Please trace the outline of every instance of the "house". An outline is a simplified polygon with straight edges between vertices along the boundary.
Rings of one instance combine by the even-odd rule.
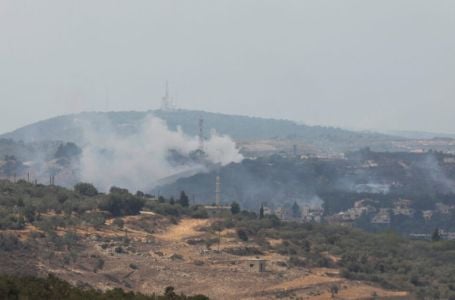
[[[405,199],[399,199],[393,203],[393,208],[392,210],[394,215],[401,215],[410,216],[414,215],[415,211],[415,210],[411,208],[412,202],[411,200]]]
[[[284,221],[288,221],[292,218],[291,214],[288,209],[287,209],[280,207],[281,208],[277,208],[274,213],[280,220]]]
[[[425,221],[429,221],[431,220],[433,215],[433,211],[431,210],[426,210],[422,211],[422,217],[423,217]]]
[[[436,210],[438,213],[445,214],[449,214],[452,207],[449,206],[443,203],[439,202],[435,204],[436,208]]]
[[[447,164],[455,164],[455,157],[445,157],[443,160],[444,163]]]
[[[265,206],[263,207],[264,215],[272,215],[274,214],[273,209],[272,209],[268,207]]]
[[[378,213],[374,216],[371,222],[371,223],[376,224],[390,224],[391,220],[389,209],[385,208],[381,208]]]
[[[266,260],[262,259],[248,259],[244,261],[248,266],[251,271],[256,272],[262,273],[266,271]]]
[[[371,203],[371,200],[365,199],[364,199],[354,203],[354,207],[347,210],[339,213],[334,216],[331,218],[329,218],[331,222],[336,223],[348,222],[352,222],[360,218],[362,215],[367,214],[373,213],[377,211],[377,209],[368,203]]]
[[[322,217],[324,213],[324,209],[321,207],[315,207],[313,208],[308,206],[304,206],[301,211],[301,220],[304,222],[313,222],[320,223],[322,219]]]

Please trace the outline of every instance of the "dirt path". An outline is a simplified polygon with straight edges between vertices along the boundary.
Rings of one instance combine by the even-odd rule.
[[[160,239],[171,242],[178,242],[190,237],[197,236],[201,234],[198,229],[209,224],[209,219],[182,219],[179,224],[171,226],[168,230],[163,233],[155,236]]]

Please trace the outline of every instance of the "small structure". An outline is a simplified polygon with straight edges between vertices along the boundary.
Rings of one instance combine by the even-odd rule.
[[[301,211],[301,221],[304,222],[313,222],[320,223],[322,219],[324,213],[324,209],[321,207],[314,207],[304,206],[302,210]]]
[[[441,214],[450,214],[450,211],[451,207],[443,203],[439,202],[435,204],[436,208],[436,211]]]
[[[274,215],[273,209],[272,209],[269,207],[265,206],[263,207],[264,211],[264,215]]]
[[[390,224],[391,220],[389,209],[385,208],[381,208],[378,213],[374,216],[371,222],[371,223],[376,224]]]
[[[415,213],[414,209],[411,208],[412,202],[411,200],[403,199],[399,199],[393,203],[393,214],[396,215],[400,215],[411,216]]]
[[[423,212],[422,210],[422,215],[425,221],[430,221],[432,219],[433,215],[433,211],[431,210],[424,210]]]
[[[291,219],[291,215],[289,211],[289,210],[286,209],[282,207],[280,207],[275,210],[275,214],[279,219],[283,221],[287,221]]]
[[[455,164],[455,157],[445,157],[443,160],[444,163],[447,164]]]
[[[249,271],[261,273],[266,272],[266,260],[257,258],[258,259],[247,259],[243,261],[247,266]]]

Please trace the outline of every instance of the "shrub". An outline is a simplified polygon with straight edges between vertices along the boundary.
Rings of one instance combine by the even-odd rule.
[[[116,218],[115,220],[114,218],[113,225],[119,228],[120,229],[122,229],[124,225],[124,221],[120,218]]]
[[[299,257],[297,256],[291,256],[289,259],[289,265],[299,267],[305,267],[307,266],[306,262]]]
[[[232,202],[231,207],[231,212],[232,214],[236,214],[240,213],[240,205],[236,202]]]
[[[85,196],[92,197],[97,195],[98,193],[97,189],[92,184],[88,183],[79,183],[74,186],[74,190],[80,194]]]
[[[97,258],[95,263],[94,270],[95,274],[98,270],[103,269],[105,263],[103,259],[101,258]]]
[[[237,229],[237,234],[240,240],[244,241],[248,241],[248,235],[245,229]]]
[[[204,219],[208,218],[208,213],[204,208],[200,207],[199,206],[196,210],[192,210],[190,214],[191,217],[193,218],[200,219]]]
[[[0,233],[0,250],[7,251],[11,251],[20,249],[24,247],[22,243],[15,235],[3,233]]]
[[[144,205],[144,201],[130,194],[120,193],[112,193],[107,196],[107,198],[103,199],[99,205],[100,209],[108,211],[115,217],[129,215],[134,215],[138,214]]]

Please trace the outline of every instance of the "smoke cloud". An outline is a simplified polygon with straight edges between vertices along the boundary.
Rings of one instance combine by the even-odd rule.
[[[455,181],[447,176],[447,175],[437,159],[434,155],[427,155],[423,161],[419,162],[418,166],[425,171],[425,174],[431,179],[427,181],[432,182],[437,185],[436,186],[439,192],[448,193],[455,193]]]
[[[163,120],[150,115],[136,125],[126,124],[114,129],[108,120],[100,127],[94,128],[92,124],[83,124],[85,145],[80,159],[80,180],[93,183],[100,191],[106,191],[112,186],[118,186],[134,190],[149,191],[165,178],[188,176],[201,171],[209,171],[210,166],[217,165],[225,165],[232,162],[240,162],[243,158],[236,146],[235,142],[227,136],[220,135],[213,131],[204,143],[205,156],[203,160],[188,159],[199,147],[199,138],[185,135],[179,127],[176,131],[171,131]],[[169,162],[169,155],[171,151],[187,159],[177,164]]]

